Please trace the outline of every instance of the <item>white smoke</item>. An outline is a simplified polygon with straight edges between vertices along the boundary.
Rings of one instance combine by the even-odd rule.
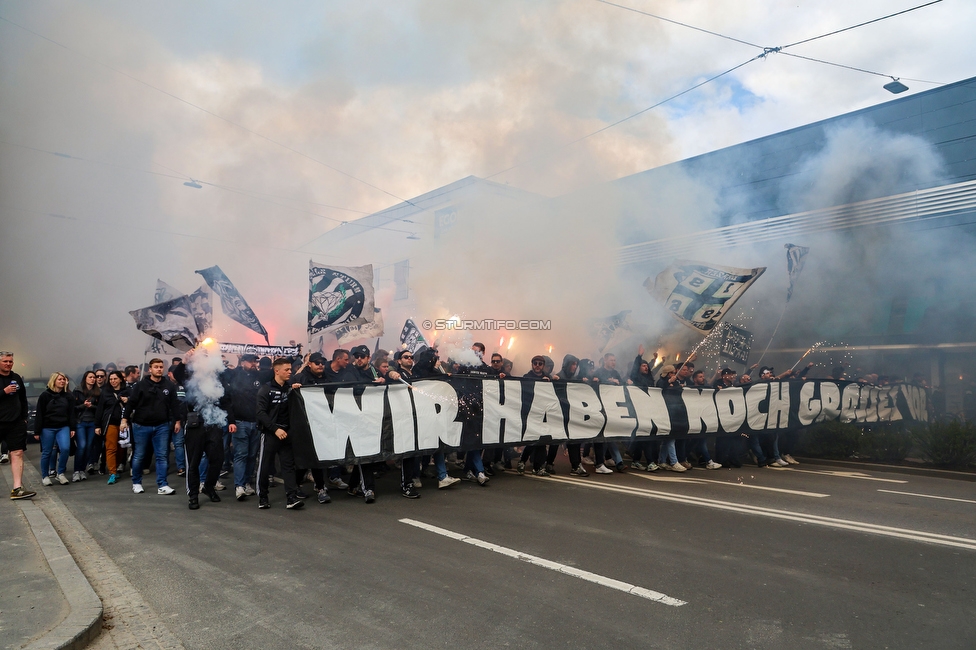
[[[227,412],[218,406],[219,399],[224,396],[224,388],[220,380],[220,374],[225,370],[219,351],[219,346],[215,343],[206,345],[200,345],[188,355],[187,363],[189,374],[189,378],[186,384],[186,399],[203,418],[205,425],[212,426],[226,426],[228,421]]]

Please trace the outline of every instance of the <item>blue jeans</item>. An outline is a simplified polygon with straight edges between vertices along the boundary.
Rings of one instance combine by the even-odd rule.
[[[623,464],[623,459],[619,449],[615,442],[608,442],[607,445],[607,449],[610,453],[615,465],[619,466]]]
[[[66,472],[68,457],[68,452],[70,449],[70,428],[66,426],[59,428],[43,428],[41,434],[41,469],[42,477],[47,477],[49,473],[52,450],[55,442],[57,442],[59,449],[63,450],[59,455],[57,461],[57,474],[63,474]]]
[[[482,459],[482,452],[480,449],[475,451],[470,451],[466,452],[464,470],[471,471],[476,475],[480,474],[484,472],[484,467]]]
[[[434,462],[437,473],[438,480],[444,480],[448,475],[444,452],[439,450],[433,454]]]
[[[662,465],[666,463],[670,465],[677,464],[678,461],[675,449],[675,439],[668,439],[662,441],[657,464]]]
[[[132,434],[134,449],[131,467],[132,483],[142,485],[143,465],[146,447],[151,439],[154,450],[156,470],[156,481],[159,488],[167,485],[168,462],[170,438],[170,423],[165,423],[153,426],[140,425],[132,423]]]
[[[74,467],[75,472],[84,472],[89,461],[89,451],[94,438],[95,422],[78,422],[76,425],[76,449]],[[70,447],[65,448],[70,450]]]
[[[175,460],[178,470],[186,470],[186,458],[184,440],[185,442],[185,433],[182,427],[178,433],[174,431],[172,438]]]
[[[260,445],[260,433],[255,422],[239,421],[236,423],[237,429],[233,435],[233,463],[234,481],[236,487],[243,487],[248,484],[253,484],[253,477],[255,470],[257,453]]]

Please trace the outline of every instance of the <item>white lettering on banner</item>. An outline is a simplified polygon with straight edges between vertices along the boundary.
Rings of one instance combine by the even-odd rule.
[[[394,453],[401,453],[412,452],[417,448],[416,431],[416,424],[414,418],[414,410],[411,398],[411,388],[399,383],[393,383],[387,387],[387,396],[390,406],[394,439]]]
[[[787,429],[789,426],[790,396],[789,391],[789,384],[781,382],[771,382],[769,403],[767,411],[768,412],[767,429],[778,428]]]
[[[631,416],[627,407],[625,391],[623,386],[609,385],[599,385],[599,392],[607,419],[606,427],[604,433],[604,437],[630,437],[634,432],[637,422],[635,418]]]
[[[822,409],[822,402],[813,397],[816,388],[816,384],[811,382],[807,382],[801,387],[800,394],[800,402],[798,406],[798,418],[801,424],[805,426],[813,423],[821,413]]]
[[[589,383],[567,383],[566,388],[569,411],[568,433],[570,439],[585,439],[595,437],[602,431],[605,424],[606,418],[601,408],[601,402],[594,389]]]
[[[714,397],[717,412],[722,429],[727,432],[737,431],[745,422],[747,410],[744,389],[740,387],[729,387],[717,391]]]
[[[747,420],[749,428],[755,431],[766,429],[767,413],[760,410],[760,404],[767,399],[769,392],[769,383],[760,383],[752,386],[746,391]]]
[[[367,386],[363,392],[361,399],[362,408],[357,404],[352,387],[340,388],[335,391],[333,406],[329,406],[328,400],[322,389],[312,388],[302,392],[317,456],[321,459],[341,458],[345,456],[347,443],[351,443],[353,456],[360,457],[375,455],[381,453],[382,422],[383,416],[385,387]]]
[[[521,441],[522,431],[521,404],[521,382],[509,380],[504,383],[504,400],[502,400],[502,382],[498,380],[485,380],[482,382],[484,407],[483,411],[482,440],[484,444],[495,444],[501,442],[513,443]]]
[[[855,384],[847,384],[843,390],[841,400],[841,411],[840,420],[845,423],[854,422],[858,416],[858,411],[860,404],[861,395],[859,386]]]
[[[537,440],[544,436],[551,436],[553,440],[562,440],[566,439],[565,429],[561,406],[551,382],[537,380],[534,384],[534,393],[529,412],[526,418],[526,426],[521,440],[528,442]]]
[[[689,433],[704,433],[717,432],[719,427],[719,421],[714,399],[715,389],[684,388],[680,393],[687,412],[689,427]]]
[[[668,435],[671,431],[671,425],[670,416],[662,393],[659,389],[646,392],[637,387],[629,386],[627,392],[635,411],[637,418],[637,436],[651,436],[656,426],[656,435]]]
[[[894,404],[893,387],[886,387],[879,390],[880,401],[878,411],[879,421],[883,421],[887,422],[901,419],[901,415],[898,411]]]
[[[450,447],[460,445],[462,422],[455,422],[458,413],[457,394],[455,390],[449,383],[440,381],[424,382],[413,394],[418,426],[418,445],[421,450],[438,449],[440,440]]]
[[[816,421],[834,420],[838,419],[841,409],[841,394],[840,387],[832,382],[820,382],[820,396],[822,408],[821,412]]]

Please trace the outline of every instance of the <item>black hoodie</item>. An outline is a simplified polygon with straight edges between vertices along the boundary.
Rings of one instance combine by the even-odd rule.
[[[158,382],[153,381],[150,375],[142,379],[132,387],[130,397],[123,409],[123,419],[130,419],[133,423],[145,426],[156,426],[180,419],[181,409],[177,396],[177,386],[165,376]]]
[[[36,410],[35,427],[35,435],[40,435],[43,428],[57,428],[68,427],[74,431],[76,426],[76,417],[74,399],[73,395],[67,391],[56,392],[48,388],[38,397]]]
[[[564,357],[561,370],[558,376],[564,381],[574,380],[579,378],[579,359],[573,355],[567,353]],[[574,364],[576,364],[576,369],[572,372],[568,369]]]

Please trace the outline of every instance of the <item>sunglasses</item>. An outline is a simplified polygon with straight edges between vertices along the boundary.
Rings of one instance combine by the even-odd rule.
[[[540,362],[536,361],[537,362],[532,362],[532,365],[535,366],[544,366],[544,362]]]
[[[414,358],[410,355],[403,355],[399,358],[404,359],[412,359]]]

